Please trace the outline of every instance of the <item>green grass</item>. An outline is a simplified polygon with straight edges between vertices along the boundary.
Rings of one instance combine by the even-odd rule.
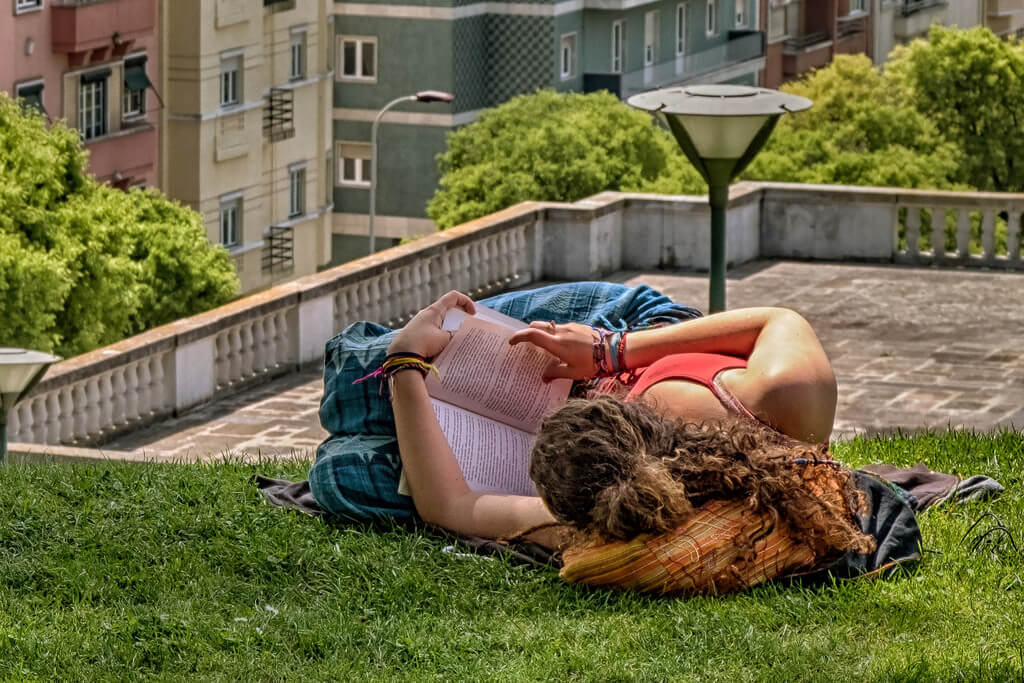
[[[476,557],[465,559],[440,552],[449,541],[429,533],[336,527],[265,505],[249,479],[254,472],[293,478],[305,476],[303,463],[227,464],[204,466],[16,466],[0,474],[0,678],[18,680],[99,680],[155,677],[164,680],[344,680],[363,679],[524,680],[1004,680],[1024,677],[1024,558],[1009,552],[971,552],[961,538],[984,512],[994,512],[1024,542],[1024,437],[1010,433],[979,435],[961,433],[860,439],[836,445],[837,455],[850,463],[923,461],[936,469],[993,475],[1008,488],[1000,500],[932,510],[921,518],[927,553],[917,569],[884,581],[856,581],[814,589],[768,585],[728,598],[661,599],[580,589],[562,584],[552,572]]]

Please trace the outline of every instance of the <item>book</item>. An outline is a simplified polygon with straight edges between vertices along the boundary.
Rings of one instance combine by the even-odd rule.
[[[434,361],[440,376],[428,375],[427,386],[437,418],[470,489],[477,492],[537,496],[537,490],[529,475],[530,454],[543,420],[565,404],[571,388],[571,380],[561,379],[546,383],[542,379],[543,372],[554,357],[547,351],[528,343],[509,345],[508,340],[516,331],[528,327],[525,323],[477,304],[475,315],[470,316],[460,309],[454,309],[446,315],[442,328],[454,332],[452,339]],[[410,495],[403,471],[399,492]]]

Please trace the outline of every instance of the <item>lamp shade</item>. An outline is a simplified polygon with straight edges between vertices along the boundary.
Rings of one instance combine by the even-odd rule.
[[[708,182],[714,185],[726,184],[746,167],[767,140],[782,113],[800,111],[811,107],[811,100],[773,90],[737,85],[695,85],[645,92],[629,98],[628,103],[632,106],[656,113],[669,127],[683,151]]]
[[[768,115],[718,117],[676,114],[667,114],[685,129],[697,152],[703,159],[738,159],[742,157],[757,134],[769,119]]]
[[[42,377],[48,367],[61,358],[43,352],[21,349],[0,347],[0,408],[6,414]]]

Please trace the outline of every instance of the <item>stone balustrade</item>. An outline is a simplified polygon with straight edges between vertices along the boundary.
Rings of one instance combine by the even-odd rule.
[[[595,279],[620,269],[706,269],[709,257],[709,213],[705,197],[672,197],[608,192],[571,204],[528,202],[434,235],[238,300],[214,310],[187,318],[54,365],[37,388],[10,413],[8,433],[13,442],[95,446],[123,433],[323,359],[324,342],[353,321],[374,320],[395,328],[449,289],[458,289],[478,298],[540,280]],[[732,187],[727,229],[727,253],[732,264],[764,257],[864,261],[1024,269],[1019,249],[1024,195],[943,192],[769,183],[742,183]]]

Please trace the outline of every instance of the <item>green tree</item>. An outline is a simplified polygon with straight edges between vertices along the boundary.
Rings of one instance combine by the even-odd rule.
[[[958,172],[959,155],[955,146],[944,140],[936,124],[906,101],[901,90],[893,86],[864,55],[837,55],[831,64],[781,89],[811,99],[814,103],[812,108],[799,114],[782,117],[766,146],[743,175],[747,179],[811,183],[886,186],[917,188],[949,188]]]
[[[654,125],[649,114],[632,109],[607,92],[588,94],[560,94],[547,90],[515,98],[482,114],[478,120],[448,136],[448,150],[438,158],[442,175],[440,187],[427,206],[427,213],[443,229],[527,200],[571,202],[605,190],[681,193],[706,191],[706,185],[682,155],[670,134]]]
[[[0,345],[24,346],[72,356],[163,323],[219,305],[238,295],[238,279],[229,256],[222,247],[209,245],[199,215],[153,191],[122,192],[97,183],[86,171],[86,156],[77,132],[58,122],[49,127],[39,113],[24,110],[8,96],[0,92]]]
[[[965,30],[932,25],[927,41],[919,39],[895,50],[886,69],[887,80],[904,93],[909,104],[933,121],[946,139],[955,144],[961,153],[958,180],[980,190],[1009,191],[1024,191],[1024,46],[1015,42],[1004,42],[983,26]]]

